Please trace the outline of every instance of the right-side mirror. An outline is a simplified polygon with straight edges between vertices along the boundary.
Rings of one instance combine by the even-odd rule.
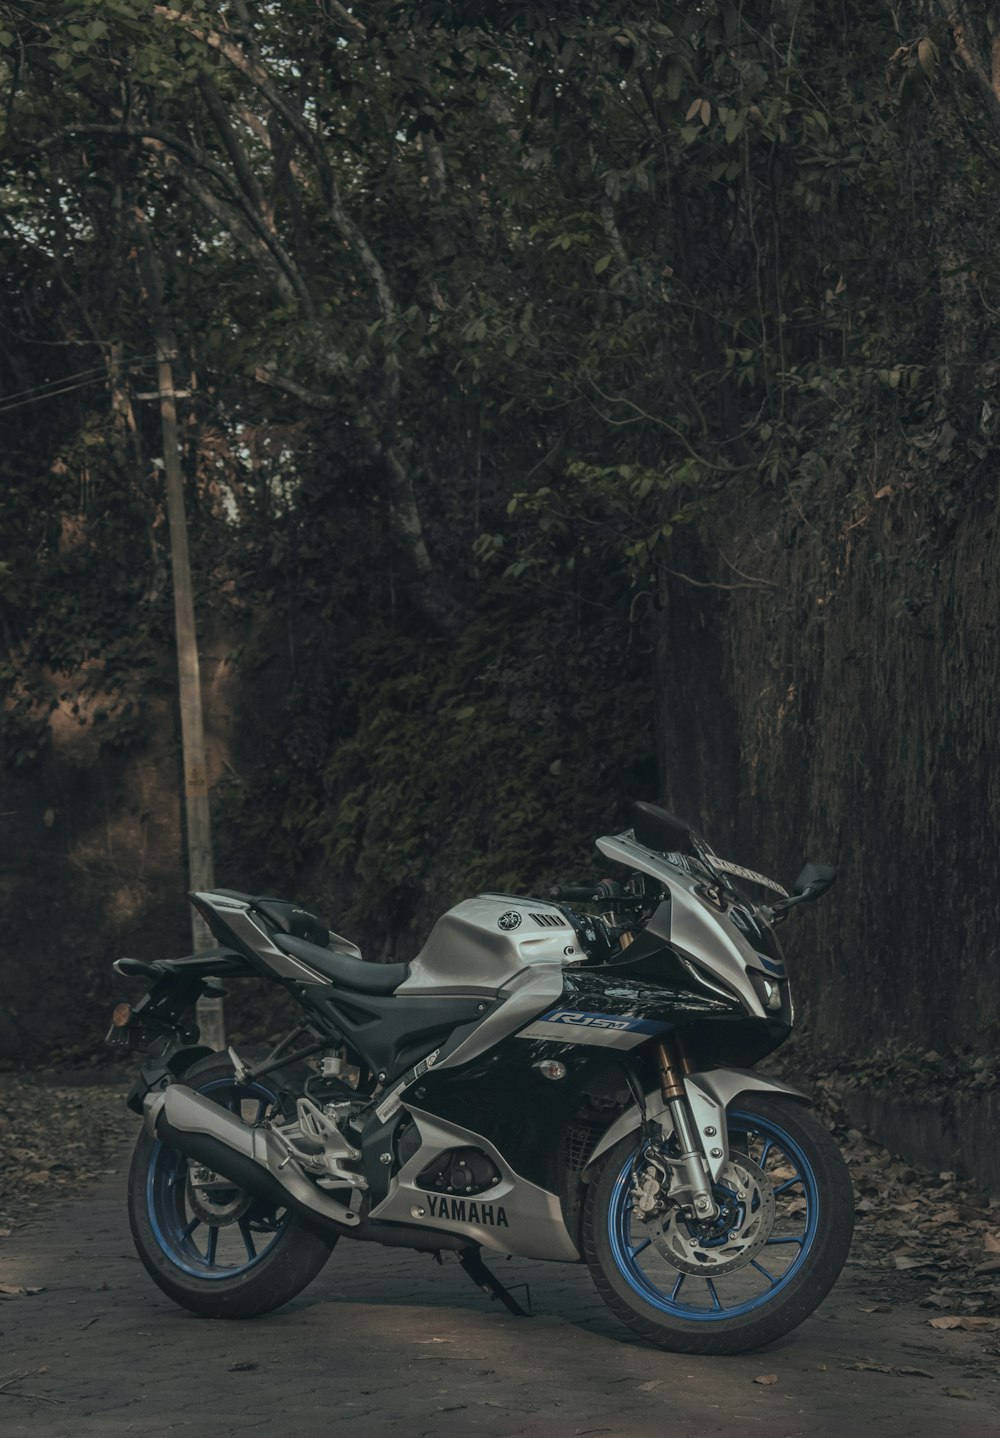
[[[838,874],[833,866],[811,863],[805,865],[795,882],[791,891],[793,896],[803,899],[816,899],[826,892],[833,884]]]

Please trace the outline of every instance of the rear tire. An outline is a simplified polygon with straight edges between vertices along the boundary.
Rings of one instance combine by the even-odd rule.
[[[716,1202],[725,1206],[726,1221],[699,1227],[665,1214],[666,1222],[642,1223],[632,1208],[632,1171],[638,1153],[635,1134],[623,1139],[605,1157],[588,1191],[583,1224],[584,1253],[599,1292],[614,1312],[647,1341],[671,1351],[715,1355],[734,1354],[761,1346],[787,1333],[811,1314],[831,1289],[847,1259],[853,1228],[853,1190],[846,1165],[831,1135],[798,1104],[778,1096],[749,1094],[735,1100],[728,1116],[730,1161],[714,1191]]]
[[[200,1167],[143,1130],[137,1143],[129,1172],[128,1205],[130,1225],[137,1252],[152,1280],[175,1302],[198,1315],[215,1318],[252,1318],[282,1306],[302,1291],[323,1268],[338,1235],[319,1232],[289,1209],[276,1209],[233,1185],[201,1189],[192,1182],[192,1173]],[[230,1058],[214,1054],[193,1065],[182,1077],[192,1088],[240,1114],[248,1124],[259,1122],[276,1098],[265,1082],[238,1084]]]

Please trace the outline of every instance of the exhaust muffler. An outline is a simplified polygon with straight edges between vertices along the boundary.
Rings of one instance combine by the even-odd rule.
[[[478,1246],[462,1235],[389,1222],[369,1222],[315,1186],[298,1168],[294,1156],[271,1129],[245,1124],[238,1116],[181,1083],[171,1083],[165,1090],[149,1093],[144,1103],[144,1121],[147,1131],[158,1140],[277,1207],[288,1207],[310,1221],[337,1233],[390,1246],[401,1246],[424,1251],[451,1249],[463,1251]]]
[[[314,1221],[318,1218],[335,1224],[340,1231],[360,1225],[359,1216],[311,1183],[294,1163],[294,1158],[273,1132],[260,1126],[249,1127],[238,1116],[182,1084],[173,1083],[160,1093],[150,1094],[144,1105],[144,1123],[153,1137],[227,1178],[238,1186],[278,1206],[290,1207]]]

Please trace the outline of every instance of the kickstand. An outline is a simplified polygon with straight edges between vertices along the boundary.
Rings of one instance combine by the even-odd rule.
[[[484,1264],[478,1249],[470,1247],[459,1251],[458,1256],[462,1268],[478,1287],[494,1300],[499,1300],[512,1315],[524,1317],[531,1316],[530,1290],[524,1284],[528,1309],[523,1308],[504,1285]]]

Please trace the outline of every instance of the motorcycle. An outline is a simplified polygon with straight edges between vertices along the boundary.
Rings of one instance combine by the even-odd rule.
[[[219,947],[178,959],[116,961],[118,974],[151,981],[143,999],[115,1007],[109,1043],[148,1054],[127,1102],[144,1120],[128,1176],[129,1219],[137,1253],[154,1282],[179,1305],[208,1317],[246,1318],[272,1311],[306,1288],[342,1238],[455,1255],[475,1283],[517,1315],[525,1310],[483,1262],[489,1253],[588,1265],[601,1296],[625,1323],[653,1345],[686,1353],[731,1354],[766,1344],[791,1330],[817,1307],[841,1272],[851,1241],[854,1205],[847,1165],[801,1093],[752,1067],[787,1037],[794,1021],[789,985],[775,930],[792,909],[829,889],[836,871],[810,863],[789,893],[773,881],[720,858],[690,826],[652,803],[634,805],[632,830],[597,840],[599,852],[628,871],[624,879],[550,890],[545,898],[485,892],[445,912],[411,963],[367,963],[357,947],[296,903],[220,889],[190,895]],[[302,1022],[260,1059],[205,1049],[190,1015],[197,998],[244,977],[281,986],[302,1008]],[[768,888],[767,903],[747,897],[750,885]]]

